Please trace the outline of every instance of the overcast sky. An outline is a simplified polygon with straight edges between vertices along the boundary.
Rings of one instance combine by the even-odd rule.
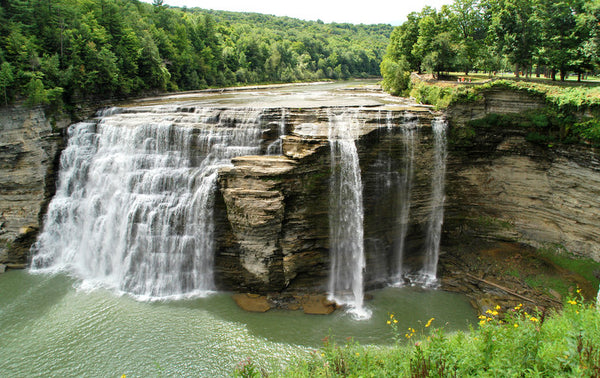
[[[287,16],[307,20],[315,20],[319,19],[327,23],[333,22],[344,23],[362,23],[367,24],[384,23],[399,25],[406,19],[406,15],[413,11],[420,11],[426,4],[439,9],[444,4],[450,4],[454,0],[350,0],[342,1],[336,0],[332,1],[328,0],[164,0],[165,4],[181,7],[185,6],[189,8],[196,7],[207,9],[226,10],[244,12],[252,12]],[[153,0],[142,0],[151,3]]]

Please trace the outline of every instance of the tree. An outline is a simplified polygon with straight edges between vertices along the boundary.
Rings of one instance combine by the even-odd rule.
[[[395,59],[388,55],[383,60],[381,64],[381,72],[383,77],[382,86],[384,90],[394,95],[399,95],[409,87],[410,81],[410,67],[404,56],[400,56],[399,58]]]
[[[541,36],[539,46],[539,54],[543,61],[551,70],[553,81],[555,78],[555,73],[560,71],[561,81],[564,81],[569,70],[574,68],[577,69],[578,64],[576,64],[580,55],[579,47],[583,43],[582,39],[581,30],[577,24],[577,16],[581,11],[581,3],[577,0],[556,1],[554,0],[537,0],[535,14],[537,24],[540,25]]]
[[[11,86],[14,80],[13,70],[11,64],[7,62],[3,62],[0,68],[0,85],[3,89],[4,97],[5,101],[5,105],[8,105],[7,88]]]
[[[494,35],[494,43],[498,52],[506,55],[510,62],[515,68],[515,75],[519,78],[521,70],[527,71],[531,67],[533,55],[539,40],[539,29],[538,20],[534,16],[532,4],[531,0],[505,0],[495,3],[491,1],[493,15],[491,28]]]
[[[454,34],[454,38],[458,41],[458,54],[457,58],[458,64],[462,68],[466,75],[476,66],[484,53],[484,42],[487,35],[487,26],[485,22],[485,14],[482,8],[479,0],[455,0],[450,7],[450,18],[449,22]]]

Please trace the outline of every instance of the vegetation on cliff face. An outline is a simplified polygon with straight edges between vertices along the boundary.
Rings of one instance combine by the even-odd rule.
[[[521,114],[490,114],[484,118],[471,121],[469,126],[476,127],[503,127],[512,126],[529,129],[530,133],[528,140],[545,144],[557,142],[568,143],[582,143],[600,146],[600,122],[598,118],[600,111],[600,86],[568,86],[556,85],[527,81],[503,80],[496,80],[481,85],[471,86],[447,82],[429,82],[419,81],[412,84],[410,94],[420,102],[433,105],[439,109],[447,108],[455,104],[482,101],[487,91],[500,90],[509,90],[526,93],[531,96],[538,97],[548,105],[543,109],[525,112]]]
[[[50,1],[1,0],[0,7],[0,94],[3,105],[23,98],[31,105],[61,102],[73,103],[83,100],[128,96],[154,91],[199,89],[207,87],[266,82],[285,82],[356,77],[378,76],[380,64],[392,27],[388,25],[327,24],[266,15],[173,8],[164,5],[159,1],[149,4],[134,0],[54,0]]]
[[[370,347],[351,342],[340,346],[327,337],[324,347],[314,352],[304,360],[298,361],[283,372],[273,374],[274,376],[315,377],[372,377],[389,376],[434,377],[457,376],[556,376],[595,377],[600,375],[600,347],[597,341],[600,337],[600,312],[596,305],[584,302],[578,290],[566,303],[563,311],[549,314],[525,308],[522,304],[509,308],[493,307],[480,315],[478,323],[467,333],[446,334],[442,328],[437,328],[435,319],[429,319],[426,323],[400,330],[393,313],[387,321],[396,344],[392,347]],[[262,370],[250,361],[246,361],[237,366],[235,376],[252,377],[266,376]]]
[[[413,71],[427,72],[440,77],[444,72],[461,71],[467,75],[474,71],[494,72],[501,71],[512,71],[517,77],[543,74],[555,80],[558,73],[563,81],[571,72],[575,72],[580,80],[583,75],[598,70],[600,62],[599,50],[600,42],[600,0],[568,0],[564,1],[544,0],[456,0],[450,5],[442,7],[440,11],[427,6],[420,12],[414,12],[409,15],[407,21],[393,31],[382,65],[383,83],[386,90],[398,94],[407,89],[408,82],[402,79],[405,73]]]

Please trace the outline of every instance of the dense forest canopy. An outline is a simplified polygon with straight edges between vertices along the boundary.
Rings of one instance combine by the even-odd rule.
[[[451,71],[461,71],[467,74],[473,71],[495,72],[500,70],[514,72],[517,77],[521,75],[545,75],[555,80],[558,74],[563,81],[569,73],[577,73],[580,79],[583,74],[598,71],[600,63],[600,0],[455,0],[451,5],[443,6],[440,11],[426,6],[422,11],[409,14],[407,20],[393,31],[384,60],[381,65],[385,88],[395,94],[407,89],[410,71],[424,71],[437,75]]]
[[[59,103],[63,101],[73,103],[84,100],[121,97],[157,91],[191,90],[214,86],[269,82],[285,82],[379,76],[379,67],[393,28],[389,25],[328,24],[266,15],[167,7],[159,0],[149,4],[134,0],[0,0],[0,98],[4,105],[23,98],[30,104]]]

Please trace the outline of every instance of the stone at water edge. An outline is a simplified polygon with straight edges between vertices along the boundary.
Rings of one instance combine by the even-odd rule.
[[[6,270],[6,265],[2,264],[0,264],[0,274],[4,273]]]
[[[232,296],[232,297],[236,304],[241,308],[246,311],[253,312],[264,312],[269,311],[271,307],[266,297],[257,294],[239,293]]]
[[[302,297],[301,302],[304,314],[321,315],[327,315],[332,313],[337,307],[335,302],[328,300],[326,296],[322,295],[310,295]]]

